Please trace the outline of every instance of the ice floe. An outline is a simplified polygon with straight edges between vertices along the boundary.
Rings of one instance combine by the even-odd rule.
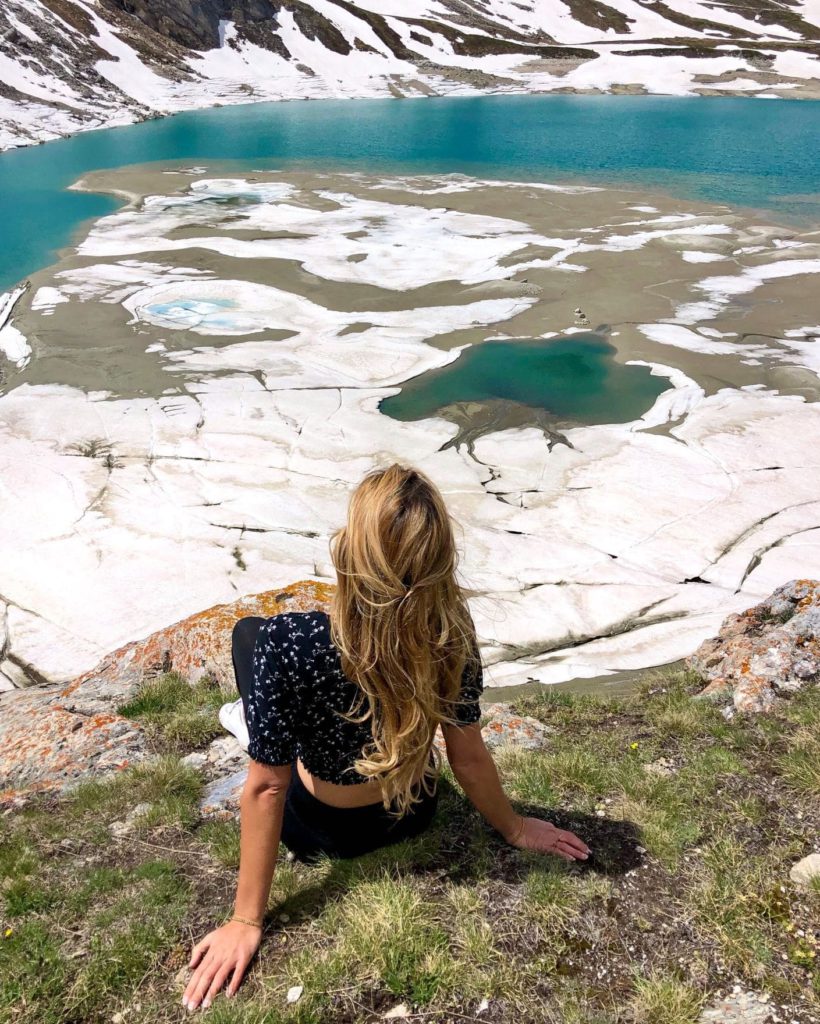
[[[275,189],[221,180],[193,183],[190,196],[150,198],[140,211],[127,210],[100,221],[80,247],[80,253],[94,257],[185,250],[195,246],[233,257],[263,259],[294,259],[303,265],[306,271],[323,278],[404,290],[451,279],[474,283],[506,275],[498,260],[530,244],[550,245],[551,241],[531,231],[526,225],[516,221],[443,209],[428,209],[420,205],[377,202],[352,195],[319,190],[315,195],[326,207],[311,207],[291,202],[292,188]],[[229,217],[233,227],[258,237],[205,236],[169,239],[168,234],[193,223],[220,227]],[[224,207],[213,201],[242,196],[252,201],[248,206]],[[200,203],[213,202],[204,211]],[[431,250],[436,252],[436,260],[430,260]]]
[[[31,353],[31,349],[24,335],[12,324],[12,316],[15,305],[25,292],[25,288],[20,287],[9,293],[0,293],[0,354],[18,367],[22,367],[26,364]]]
[[[812,327],[807,327],[785,331],[780,343],[794,352],[801,365],[808,367],[820,375],[820,325]]]
[[[721,253],[707,252],[695,250],[686,250],[681,253],[682,258],[687,262],[694,263],[705,263],[716,262],[727,259],[725,255]]]

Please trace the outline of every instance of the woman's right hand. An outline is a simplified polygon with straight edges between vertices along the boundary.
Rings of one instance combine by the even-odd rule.
[[[235,921],[230,921],[211,932],[194,947],[189,966],[195,969],[183,995],[182,1004],[189,1010],[195,1010],[201,1004],[204,1009],[209,1007],[214,997],[227,982],[227,995],[233,996],[240,985],[249,964],[261,944],[262,928]]]
[[[518,849],[554,854],[568,861],[586,861],[591,851],[584,842],[571,832],[559,829],[550,823],[534,817],[520,818],[519,822],[508,841]]]

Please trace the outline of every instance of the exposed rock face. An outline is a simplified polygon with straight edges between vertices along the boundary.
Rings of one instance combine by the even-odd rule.
[[[724,622],[717,637],[705,641],[687,661],[688,665],[709,682],[702,695],[731,693],[736,710],[748,712],[766,711],[780,694],[791,692],[808,683],[816,683],[820,674],[820,581],[804,579],[790,582],[779,588],[766,600],[741,614],[730,615]]]
[[[231,678],[230,634],[237,619],[249,615],[269,616],[290,610],[326,609],[331,590],[325,583],[302,582],[242,599],[232,604],[215,606],[110,654],[96,668],[66,685],[11,691],[0,696],[0,803],[12,801],[29,791],[60,790],[79,780],[123,768],[146,755],[144,738],[139,726],[117,714],[117,708],[134,694],[143,680],[157,673],[174,670],[192,683],[207,674],[222,681]]]
[[[93,699],[120,702],[132,693],[145,677],[160,672],[175,671],[192,683],[207,675],[221,682],[232,679],[231,648],[231,632],[236,621],[245,616],[269,617],[287,611],[326,610],[333,589],[326,584],[312,582],[299,582],[280,589],[242,598],[234,603],[214,606],[155,633],[143,640],[126,645],[110,654],[94,669],[61,688],[60,693],[65,697],[81,693],[84,700]]]
[[[63,701],[57,692],[39,690],[16,690],[4,695],[0,708],[0,807],[32,792],[60,790],[76,781],[122,769],[142,759],[145,753],[144,736],[136,724],[114,713],[96,710],[94,702],[85,707],[81,701]]]

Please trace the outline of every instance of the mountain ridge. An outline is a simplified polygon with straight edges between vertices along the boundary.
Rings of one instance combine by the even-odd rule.
[[[820,0],[766,0],[753,6],[718,0],[495,0],[156,0],[5,0],[0,11],[0,150],[66,136],[85,129],[129,123],[182,110],[214,105],[280,99],[477,94],[483,92],[647,92],[665,94],[732,94],[820,97]]]

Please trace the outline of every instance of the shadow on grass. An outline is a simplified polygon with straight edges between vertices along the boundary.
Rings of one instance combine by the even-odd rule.
[[[278,867],[277,874],[290,870],[300,873],[302,879],[278,904],[272,916],[286,912],[291,920],[303,920],[318,913],[335,897],[358,884],[383,878],[385,873],[424,878],[435,885],[447,883],[500,882],[509,885],[522,885],[542,856],[530,851],[521,851],[508,845],[484,823],[462,794],[447,779],[441,779],[439,807],[430,828],[421,836],[384,847],[363,856],[347,859],[322,857],[315,861]],[[543,863],[564,864],[567,869],[580,875],[592,872],[609,876],[623,875],[639,866],[644,856],[639,827],[631,821],[607,819],[579,812],[546,810],[542,807],[518,804],[520,813],[550,821],[558,827],[575,832],[591,847],[590,860],[569,865],[550,854],[543,854]]]
[[[575,832],[589,847],[592,853],[586,862],[577,862],[576,867],[580,870],[591,871],[610,876],[619,876],[635,869],[643,863],[645,852],[641,842],[640,828],[633,822],[600,817],[579,812],[559,811],[545,813],[542,808],[518,806],[521,813],[548,820],[559,828]]]

